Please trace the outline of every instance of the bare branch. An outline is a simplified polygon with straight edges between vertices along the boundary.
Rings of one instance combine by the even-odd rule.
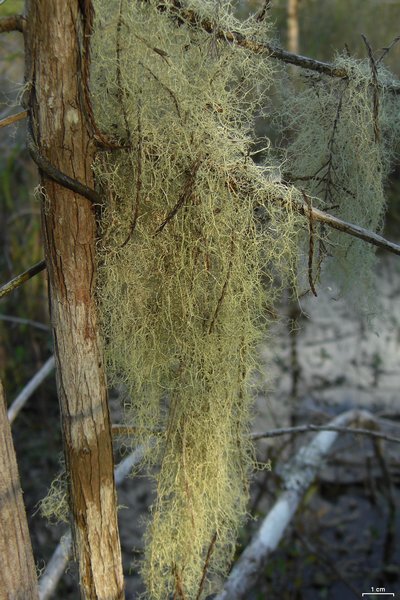
[[[225,583],[223,589],[214,600],[240,600],[248,597],[248,592],[255,583],[268,558],[277,547],[287,527],[295,513],[304,494],[315,478],[320,464],[333,445],[338,435],[337,428],[345,428],[353,422],[365,422],[370,424],[374,417],[368,412],[354,410],[344,413],[335,419],[328,425],[336,431],[324,431],[317,434],[309,445],[302,447],[285,470],[284,479],[284,491],[265,518],[250,544],[244,550]]]
[[[383,248],[395,254],[400,255],[400,245],[390,241],[379,235],[369,230],[342,220],[313,207],[311,210],[313,219],[325,224],[335,229],[353,236],[381,248]],[[299,203],[298,207],[300,212],[306,217],[309,218],[309,209],[305,203],[301,204]]]
[[[253,433],[251,436],[252,440],[256,440],[288,435],[296,434],[319,431],[332,431],[340,433],[353,434],[359,434],[396,443],[400,443],[400,438],[369,429],[361,428],[339,427],[338,426],[324,425],[320,426],[312,424],[307,424],[298,426],[285,428],[273,429],[265,432],[257,433]]]
[[[17,113],[13,115],[11,115],[1,120],[0,121],[0,128],[2,128],[19,121],[26,118],[28,114],[28,111],[24,110]]]
[[[379,113],[379,93],[378,88],[379,88],[377,64],[374,57],[373,53],[372,48],[367,38],[364,34],[360,34],[363,40],[367,50],[369,58],[371,69],[371,74],[373,86],[373,114],[374,130],[375,142],[379,144],[380,138]]]
[[[50,327],[40,322],[25,318],[16,317],[8,315],[0,315],[0,320],[8,322],[13,323],[24,325],[28,325],[34,327],[43,331],[50,331]]]
[[[66,568],[72,552],[72,538],[71,531],[69,528],[61,539],[48,564],[39,582],[39,596],[40,600],[49,600],[54,593],[60,579]],[[142,447],[138,447],[137,449],[121,461],[115,469],[115,481],[116,485],[121,485],[122,481],[128,476],[134,466],[142,460],[144,451]]]
[[[400,35],[398,36],[396,36],[389,46],[386,47],[382,49],[383,51],[380,57],[376,62],[377,66],[391,50],[400,40]]]
[[[13,15],[9,16],[0,18],[0,33],[10,32],[15,31],[24,32],[25,18],[21,15]]]
[[[2,286],[0,288],[0,298],[1,298],[7,295],[27,281],[40,272],[45,269],[46,265],[45,260],[42,260],[31,267]]]
[[[13,423],[19,412],[23,407],[27,401],[41,384],[50,374],[53,370],[55,366],[55,361],[54,356],[51,356],[44,364],[41,368],[28,383],[19,394],[8,409],[8,417],[10,424]]]

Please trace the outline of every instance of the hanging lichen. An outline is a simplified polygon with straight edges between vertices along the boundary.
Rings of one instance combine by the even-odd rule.
[[[308,75],[301,90],[298,85],[289,93],[286,85],[284,92],[287,130],[291,141],[287,149],[285,164],[286,177],[305,192],[316,207],[326,210],[332,214],[373,231],[381,231],[385,208],[384,184],[392,164],[394,143],[400,132],[400,99],[386,88],[393,83],[393,78],[382,66],[368,60],[357,60],[346,57],[338,57],[335,66],[344,68],[350,76],[344,80],[317,75]],[[363,242],[336,232],[319,228],[316,233],[320,239],[314,257],[315,277],[319,269],[320,260],[325,258],[324,282],[336,281],[342,294],[351,297],[357,308],[366,311],[373,305],[373,270],[375,253],[373,245],[368,247]]]
[[[233,554],[238,526],[245,514],[252,454],[248,433],[250,414],[249,378],[255,365],[255,349],[266,323],[268,311],[292,269],[298,218],[292,210],[293,190],[272,181],[273,163],[256,166],[250,156],[253,121],[272,76],[270,61],[247,52],[194,27],[153,3],[95,0],[96,21],[92,44],[92,93],[97,124],[120,148],[100,152],[94,169],[106,196],[100,220],[101,237],[98,247],[99,273],[97,287],[110,383],[125,384],[126,421],[137,431],[131,443],[148,447],[147,460],[156,465],[157,496],[147,532],[145,557],[142,570],[149,598],[165,600],[171,592],[178,598],[199,599],[209,592],[210,573],[224,573]],[[243,24],[231,18],[229,2],[200,1],[187,3],[218,26],[248,34],[268,35],[268,30],[254,18]]]

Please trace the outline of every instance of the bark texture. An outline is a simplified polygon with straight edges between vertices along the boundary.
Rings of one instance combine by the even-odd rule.
[[[46,261],[49,277],[51,318],[54,337],[57,381],[61,414],[65,457],[69,480],[73,535],[79,568],[82,597],[88,599],[118,600],[124,598],[121,556],[117,519],[112,447],[106,385],[94,295],[96,222],[93,206],[89,200],[56,183],[42,172],[42,222]],[[84,78],[82,64],[84,37],[87,32],[84,20],[90,18],[90,3],[86,0],[33,0],[27,3],[26,46],[28,50],[26,79],[27,99],[33,132],[39,153],[57,169],[90,188],[94,186],[91,166],[94,155],[94,142],[82,109]]]
[[[7,416],[2,385],[0,381],[0,600],[38,600],[38,591],[35,567],[20,483],[16,458],[12,438],[10,425]]]

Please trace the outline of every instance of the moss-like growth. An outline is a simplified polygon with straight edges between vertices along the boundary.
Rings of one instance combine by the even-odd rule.
[[[346,68],[350,78],[343,80],[316,75],[308,75],[302,89],[293,88],[290,95],[285,88],[286,124],[291,141],[287,150],[285,169],[293,183],[305,191],[312,199],[313,204],[343,219],[357,224],[371,230],[379,231],[382,227],[385,208],[384,183],[392,164],[394,143],[400,132],[400,98],[388,91],[387,86],[393,83],[393,77],[381,66],[374,65],[375,76],[369,60],[361,61],[345,57],[337,57],[336,66]],[[315,273],[318,269],[319,260],[328,254],[325,272],[327,281],[335,280],[343,294],[351,297],[357,308],[366,310],[370,307],[373,294],[373,270],[375,251],[373,246],[366,246],[363,242],[337,232],[320,230],[322,241],[319,252],[314,253]]]
[[[58,523],[62,522],[67,523],[69,520],[68,485],[67,476],[63,457],[60,458],[61,470],[52,482],[46,497],[39,502],[38,506],[41,516],[48,520],[49,522]]]
[[[148,529],[143,573],[150,599],[166,599],[171,592],[177,597],[200,598],[209,592],[209,573],[224,573],[233,554],[236,531],[245,513],[252,451],[248,436],[250,400],[249,378],[255,363],[254,352],[278,291],[277,278],[283,283],[291,271],[296,245],[297,218],[292,211],[291,195],[296,193],[268,177],[270,165],[256,166],[250,158],[253,119],[273,75],[269,60],[248,53],[157,9],[157,2],[95,1],[96,23],[92,44],[92,89],[96,120],[101,130],[125,147],[100,153],[94,171],[106,194],[100,225],[98,294],[110,382],[126,384],[126,421],[138,431],[131,444],[143,444],[148,448],[147,459],[157,465],[157,497]],[[242,24],[232,19],[228,2],[199,1],[187,3],[219,25],[249,34],[269,35],[255,19]],[[161,429],[165,433],[151,446],[152,431]]]

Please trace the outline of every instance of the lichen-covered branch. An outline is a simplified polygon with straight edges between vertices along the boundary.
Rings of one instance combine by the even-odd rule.
[[[397,255],[400,255],[400,245],[396,244],[373,232],[354,224],[345,221],[316,208],[312,207],[311,212],[313,219],[327,225],[332,228],[367,242]],[[299,205],[299,210],[304,216],[308,217],[309,209],[305,204],[303,205]]]
[[[236,31],[229,31],[216,27],[215,23],[209,19],[203,18],[194,11],[185,8],[183,3],[179,0],[168,0],[168,2],[160,0],[159,5],[160,9],[164,10],[168,10],[183,21],[197,26],[214,35],[219,39],[224,40],[229,43],[233,43],[245,49],[258,54],[265,54],[270,57],[301,68],[313,71],[332,77],[344,79],[348,78],[350,74],[345,68],[287,51],[268,42],[251,39]],[[393,84],[387,88],[396,93],[400,93],[400,84]]]
[[[365,428],[348,427],[329,425],[322,425],[306,424],[304,425],[275,429],[263,432],[256,432],[251,435],[252,440],[257,440],[278,437],[285,435],[292,435],[311,432],[322,431],[334,431],[339,433],[343,433],[357,435],[362,435],[395,443],[400,443],[400,438],[396,436],[392,436],[379,431]]]

